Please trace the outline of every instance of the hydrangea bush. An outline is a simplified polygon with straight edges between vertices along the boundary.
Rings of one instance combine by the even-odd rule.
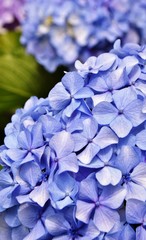
[[[99,53],[107,51],[112,48],[113,43],[117,38],[121,38],[125,42],[146,43],[146,30],[145,26],[146,18],[146,4],[145,0],[122,0],[120,1],[114,0],[50,0],[28,0],[26,6],[26,16],[23,23],[23,34],[20,41],[26,46],[27,52],[34,55],[39,63],[43,65],[48,71],[54,71],[60,65],[64,65],[70,68],[73,66],[75,60],[80,58],[80,61],[85,61],[88,57],[93,55],[97,56]]]
[[[0,164],[4,167],[0,172],[0,239],[7,240],[83,240],[146,240],[146,128],[146,48],[135,44],[127,44],[121,48],[120,41],[116,42],[111,52],[102,54],[97,57],[91,57],[83,64],[77,60],[76,65],[77,71],[66,73],[62,79],[50,92],[46,99],[31,97],[26,103],[23,109],[18,109],[12,117],[12,121],[5,127],[5,134],[4,145],[0,147]]]
[[[24,4],[26,0],[0,0],[0,32],[3,32],[5,29],[10,27],[10,24],[14,24],[12,25],[17,26],[22,20],[24,16]]]

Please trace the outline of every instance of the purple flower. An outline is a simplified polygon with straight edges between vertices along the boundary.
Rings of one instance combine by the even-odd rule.
[[[146,232],[145,228],[146,208],[145,204],[146,198],[146,96],[145,86],[146,74],[145,68],[146,54],[146,48],[131,44],[121,46],[118,40],[114,45],[114,49],[109,53],[88,59],[84,64],[77,63],[78,70],[66,73],[61,82],[52,89],[46,99],[34,97],[30,98],[22,109],[18,109],[5,129],[4,145],[0,146],[0,163],[3,168],[0,172],[0,232],[3,239],[18,240],[58,240],[119,240],[123,239],[128,240],[145,240]],[[86,3],[80,0],[81,5]]]
[[[0,0],[0,17],[1,15],[0,22],[0,31],[4,31],[4,29],[11,28],[11,24],[12,24],[14,28],[16,24],[17,27],[18,23],[20,26],[20,23],[22,20],[24,16],[24,8],[25,0]]]

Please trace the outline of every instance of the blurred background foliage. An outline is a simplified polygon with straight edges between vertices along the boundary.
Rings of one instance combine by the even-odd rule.
[[[23,47],[20,43],[20,31],[10,32],[12,31],[0,35],[0,143],[3,144],[4,133],[4,129],[5,125],[9,122],[13,113],[15,112],[16,108],[21,108],[29,97],[34,96],[42,97],[46,98],[50,90],[61,78],[64,74],[65,69],[61,67],[54,73],[49,73],[41,66],[40,66],[32,56],[28,55]]]

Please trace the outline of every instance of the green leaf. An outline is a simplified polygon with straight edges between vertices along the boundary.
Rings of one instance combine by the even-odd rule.
[[[31,56],[26,53],[24,48],[21,45],[19,41],[20,36],[20,32],[10,32],[0,36],[0,112],[6,110],[15,109],[23,105],[26,100],[31,96],[36,95],[39,97],[46,97],[51,88],[58,82],[63,75],[63,71],[58,70],[57,74],[50,74],[43,69],[42,67],[37,64],[35,59]],[[61,77],[60,75],[61,72]]]

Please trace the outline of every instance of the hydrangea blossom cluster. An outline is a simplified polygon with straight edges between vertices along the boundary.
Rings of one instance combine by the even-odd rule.
[[[12,24],[16,25],[16,23],[20,23],[22,20],[24,16],[24,6],[25,0],[0,0],[0,30],[1,32],[5,30],[5,28],[9,28],[9,25]]]
[[[83,64],[77,60],[76,65],[77,71],[66,73],[62,79],[50,92],[46,99],[31,97],[26,103],[23,109],[18,109],[12,117],[12,121],[6,126],[4,144],[0,148],[0,164],[4,167],[0,172],[0,227],[1,239],[18,240],[103,240],[142,240],[146,238],[146,115],[146,48],[135,44],[127,44],[122,48],[119,41],[117,41],[112,50],[97,57],[91,57]]]
[[[76,59],[80,59],[80,61],[86,61],[88,57],[93,55],[97,56],[99,53],[107,51],[112,48],[113,43],[117,38],[121,38],[125,42],[146,43],[146,30],[145,26],[146,18],[146,4],[145,0],[123,0],[119,1],[115,0],[63,0],[29,0],[26,5],[26,16],[23,23],[23,34],[20,41],[26,46],[28,53],[32,54],[36,57],[37,61],[50,71],[54,71],[60,65],[68,66],[71,70]]]

